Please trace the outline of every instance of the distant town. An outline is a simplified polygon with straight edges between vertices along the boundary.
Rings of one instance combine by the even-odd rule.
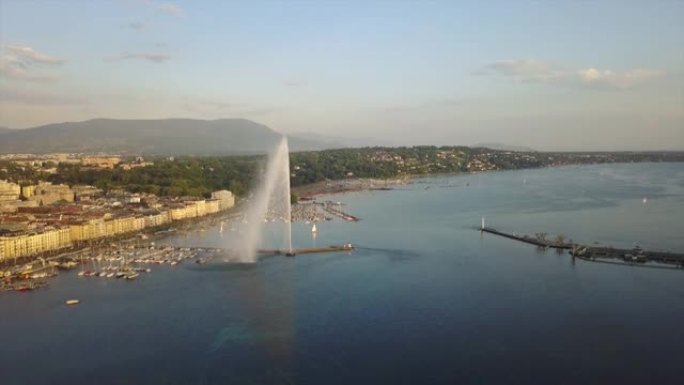
[[[147,229],[156,229],[170,226],[173,222],[215,214],[235,206],[235,196],[246,196],[254,182],[256,173],[263,164],[263,156],[189,157],[128,157],[112,154],[10,154],[0,155],[0,263],[7,264],[69,249],[95,241],[134,234]],[[684,152],[626,152],[582,153],[516,152],[479,148],[419,146],[407,148],[362,148],[291,153],[291,180],[293,186],[303,186],[325,181],[352,182],[360,178],[403,179],[413,176],[441,173],[462,173],[583,164],[629,162],[684,162]]]

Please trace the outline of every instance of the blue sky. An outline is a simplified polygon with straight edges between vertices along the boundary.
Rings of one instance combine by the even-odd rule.
[[[684,22],[684,1],[485,2],[260,2],[214,1],[170,2],[135,0],[103,1],[28,1],[0,0],[0,125],[16,128],[101,117],[142,119],[180,117],[207,119],[240,117],[254,120],[285,133],[309,133],[345,137],[372,137],[389,144],[468,144],[495,142],[531,146],[540,149],[684,149]]]

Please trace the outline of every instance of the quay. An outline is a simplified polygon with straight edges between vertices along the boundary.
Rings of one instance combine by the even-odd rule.
[[[589,261],[599,261],[617,260],[624,264],[635,265],[642,265],[646,263],[656,263],[664,265],[671,265],[677,268],[684,268],[684,254],[680,253],[657,251],[650,251],[642,249],[638,246],[631,249],[626,249],[601,246],[591,246],[565,242],[561,241],[550,241],[543,238],[533,237],[526,235],[518,235],[497,230],[489,227],[482,226],[478,229],[483,233],[488,233],[514,240],[544,248],[552,248],[564,250],[569,250],[571,257]]]
[[[276,255],[294,256],[302,254],[311,254],[324,253],[339,252],[352,251],[354,248],[352,243],[341,245],[332,245],[325,247],[299,248],[295,248],[291,250],[273,249],[258,249],[257,254],[265,256]],[[173,249],[180,251],[200,252],[217,253],[228,253],[233,252],[233,250],[221,248],[185,246],[183,247],[170,247]],[[168,248],[170,246],[163,246]]]
[[[354,249],[352,244],[347,244],[343,245],[333,245],[326,247],[302,248],[298,248],[290,250],[268,250],[262,249],[258,250],[258,253],[264,255],[284,255],[292,257],[301,254],[313,254],[324,253],[337,252],[350,251]]]

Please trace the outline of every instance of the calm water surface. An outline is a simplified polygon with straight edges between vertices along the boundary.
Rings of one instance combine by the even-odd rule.
[[[300,247],[351,242],[362,247],[351,253],[267,258],[254,265],[162,266],[134,281],[78,278],[74,272],[58,276],[47,289],[25,294],[0,295],[0,384],[372,384],[539,383],[571,384],[628,383],[684,384],[684,271],[653,269],[574,261],[570,256],[475,232],[483,214],[490,226],[521,233],[563,234],[577,242],[646,247],[684,252],[684,165],[663,163],[573,167],[430,178],[389,192],[363,192],[329,197],[347,203],[346,209],[363,218],[360,223],[328,222],[318,225],[319,236],[313,240],[307,224],[294,225],[295,245]],[[216,228],[166,240],[175,244],[221,246],[226,242]],[[64,306],[67,298],[80,298],[79,307]]]

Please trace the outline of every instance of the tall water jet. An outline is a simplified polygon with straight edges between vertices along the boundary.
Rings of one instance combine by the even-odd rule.
[[[261,243],[265,222],[270,218],[274,221],[283,221],[283,229],[280,249],[287,252],[292,252],[291,225],[290,179],[289,152],[287,138],[283,137],[273,153],[269,154],[266,168],[260,184],[254,193],[245,212],[246,227],[242,238],[236,242],[236,250],[240,256],[240,260],[244,262],[255,262],[257,250]]]

